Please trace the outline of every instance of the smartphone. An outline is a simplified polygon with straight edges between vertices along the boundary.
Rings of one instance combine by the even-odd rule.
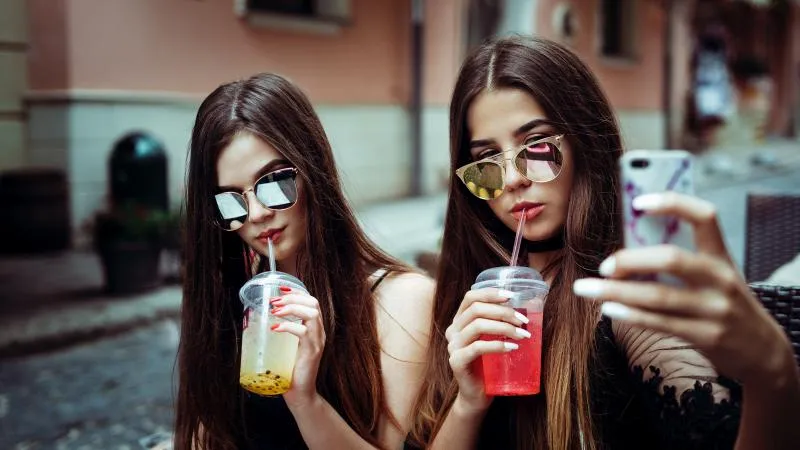
[[[624,244],[626,248],[635,248],[669,244],[694,251],[694,233],[691,225],[673,216],[649,216],[632,208],[632,200],[639,195],[672,191],[684,194],[694,195],[693,171],[694,167],[692,154],[681,150],[632,150],[624,153],[620,160],[621,191],[624,225]],[[655,280],[674,284],[678,283],[675,278],[664,274],[654,276]]]

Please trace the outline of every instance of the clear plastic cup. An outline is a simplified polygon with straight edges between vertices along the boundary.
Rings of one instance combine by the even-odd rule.
[[[279,271],[272,271],[258,274],[244,284],[238,293],[244,308],[243,330],[241,348],[240,385],[246,390],[264,396],[281,395],[290,389],[299,340],[296,336],[286,332],[275,332],[270,327],[285,321],[297,322],[301,320],[293,317],[282,318],[271,314],[272,306],[268,299],[281,296],[280,287],[287,286],[294,290],[308,293],[304,284],[294,276]]]
[[[502,289],[516,293],[514,297],[504,304],[527,317],[529,322],[520,326],[532,334],[530,338],[514,339],[497,335],[483,335],[479,338],[483,340],[514,342],[519,348],[508,352],[482,355],[476,363],[483,377],[486,394],[492,396],[509,396],[532,395],[540,392],[543,310],[545,300],[549,290],[538,271],[524,266],[503,266],[488,269],[480,273],[471,289],[492,288]]]

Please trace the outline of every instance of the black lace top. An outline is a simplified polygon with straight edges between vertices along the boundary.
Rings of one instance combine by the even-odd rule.
[[[721,376],[703,382],[695,379],[693,387],[689,387],[676,396],[678,389],[662,376],[660,369],[654,366],[644,367],[637,365],[628,370],[628,359],[614,338],[610,319],[604,318],[597,330],[598,359],[592,369],[592,407],[603,448],[614,449],[733,449],[737,434],[741,409],[741,390],[739,385],[731,380]],[[728,389],[728,399],[714,401],[712,381]]]
[[[677,389],[666,381],[662,394],[661,385],[665,380],[659,368],[635,366],[630,370],[627,356],[615,339],[610,320],[605,317],[598,326],[596,337],[598,356],[591,368],[590,390],[592,398],[592,411],[599,448],[612,450],[625,449],[704,449],[730,449],[734,447],[741,412],[741,390],[738,384],[721,376],[702,382],[696,379],[693,385],[677,396]],[[484,449],[512,448],[515,423],[510,414],[513,398],[496,398],[483,425],[479,448]],[[728,399],[714,401],[712,382],[729,389]]]

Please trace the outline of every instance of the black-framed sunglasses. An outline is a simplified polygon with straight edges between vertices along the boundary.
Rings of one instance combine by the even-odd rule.
[[[292,207],[296,202],[298,197],[296,179],[298,171],[295,167],[281,169],[265,174],[257,180],[252,187],[240,193],[236,192],[225,192],[219,193],[214,196],[216,211],[215,223],[225,231],[235,231],[242,227],[250,215],[246,193],[252,191],[258,201],[266,208],[272,210],[286,210]]]
[[[519,148],[503,151],[478,161],[467,164],[457,169],[455,173],[473,195],[484,200],[491,200],[499,197],[503,193],[505,185],[505,162],[507,153],[512,153],[513,166],[520,175],[533,182],[540,183],[548,182],[557,178],[561,171],[563,163],[563,156],[561,150],[561,145],[564,135],[556,135],[540,139],[531,139]]]

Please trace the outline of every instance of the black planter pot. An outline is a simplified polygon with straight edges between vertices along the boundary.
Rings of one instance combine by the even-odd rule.
[[[140,292],[152,289],[161,284],[159,269],[159,264],[162,248],[149,243],[117,241],[112,241],[101,244],[98,249],[103,268],[106,291],[110,293],[121,294]]]

